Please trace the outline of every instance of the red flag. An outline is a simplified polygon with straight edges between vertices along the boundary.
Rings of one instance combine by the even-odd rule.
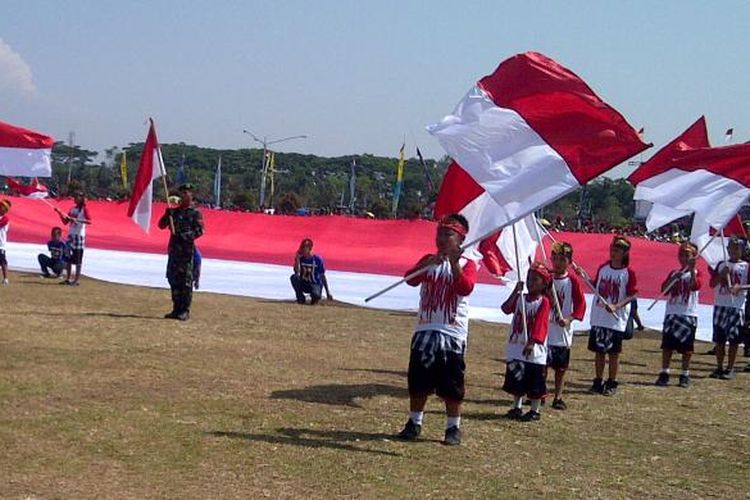
[[[48,188],[40,183],[35,177],[30,185],[24,185],[9,177],[5,180],[8,188],[12,189],[22,196],[28,198],[37,199],[46,198],[48,195]]]
[[[51,137],[31,130],[0,122],[0,175],[11,176],[35,177],[51,177],[51,150],[55,140]]]
[[[128,216],[148,234],[150,226],[153,190],[153,181],[166,174],[153,120],[150,120],[150,126],[134,183],[128,210]]]

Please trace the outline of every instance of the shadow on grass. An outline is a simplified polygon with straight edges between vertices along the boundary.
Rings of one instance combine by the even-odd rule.
[[[119,318],[142,319],[168,321],[162,316],[151,316],[123,313],[97,312],[80,312],[72,313],[68,312],[46,311],[27,311],[19,310],[17,311],[10,311],[3,313],[10,315],[30,315],[56,317],[100,317]]]
[[[366,368],[341,368],[340,371],[357,372],[365,372],[377,374],[392,375],[401,377],[406,378],[408,372],[400,370],[372,369]]]
[[[378,442],[394,439],[391,435],[380,433],[369,433],[350,431],[327,431],[291,428],[278,428],[275,434],[258,434],[228,431],[212,431],[205,433],[215,437],[224,437],[236,439],[242,439],[253,442],[263,442],[271,444],[297,446],[307,448],[325,448],[346,451],[367,453],[398,457],[402,454],[389,451],[360,448],[349,443],[356,442]]]
[[[353,407],[360,409],[361,405],[355,403],[355,399],[366,398],[372,398],[380,396],[386,396],[398,398],[404,398],[408,396],[406,388],[383,384],[372,383],[370,384],[328,384],[309,386],[304,388],[273,391],[270,396],[271,399],[289,399],[306,402]]]

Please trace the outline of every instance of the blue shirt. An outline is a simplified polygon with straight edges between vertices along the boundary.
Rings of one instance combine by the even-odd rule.
[[[54,261],[64,261],[67,253],[67,244],[61,240],[57,241],[53,240],[49,240],[47,244],[51,259]]]
[[[308,257],[301,256],[299,260],[300,264],[300,278],[304,281],[318,286],[322,285],[322,280],[321,276],[325,273],[324,263],[322,258],[316,255],[312,255]]]

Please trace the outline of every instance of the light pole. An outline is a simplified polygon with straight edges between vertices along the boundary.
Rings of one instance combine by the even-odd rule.
[[[262,172],[260,193],[259,204],[261,208],[264,208],[265,200],[265,193],[268,165],[267,158],[268,146],[290,140],[307,138],[307,135],[298,135],[270,141],[264,136],[262,140],[251,132],[243,128],[243,133],[247,134],[256,142],[263,146],[262,163]]]

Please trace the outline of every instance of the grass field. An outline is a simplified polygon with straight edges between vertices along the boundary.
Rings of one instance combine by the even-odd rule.
[[[510,399],[501,391],[505,326],[479,323],[471,324],[463,446],[448,449],[439,443],[445,426],[440,401],[430,400],[421,443],[402,443],[392,438],[406,420],[405,372],[413,315],[360,309],[336,303],[317,307],[207,294],[196,296],[192,321],[183,323],[160,319],[169,306],[168,291],[113,285],[88,280],[75,290],[30,275],[12,274],[10,287],[1,287],[0,380],[0,498],[155,497],[441,497],[746,497],[750,488],[750,373],[729,382],[706,378],[713,359],[696,355],[691,389],[653,387],[660,359],[657,337],[646,335],[625,344],[620,393],[614,398],[586,395],[593,365],[582,340],[577,338],[565,413],[546,408],[540,423],[520,423],[503,420]]]

